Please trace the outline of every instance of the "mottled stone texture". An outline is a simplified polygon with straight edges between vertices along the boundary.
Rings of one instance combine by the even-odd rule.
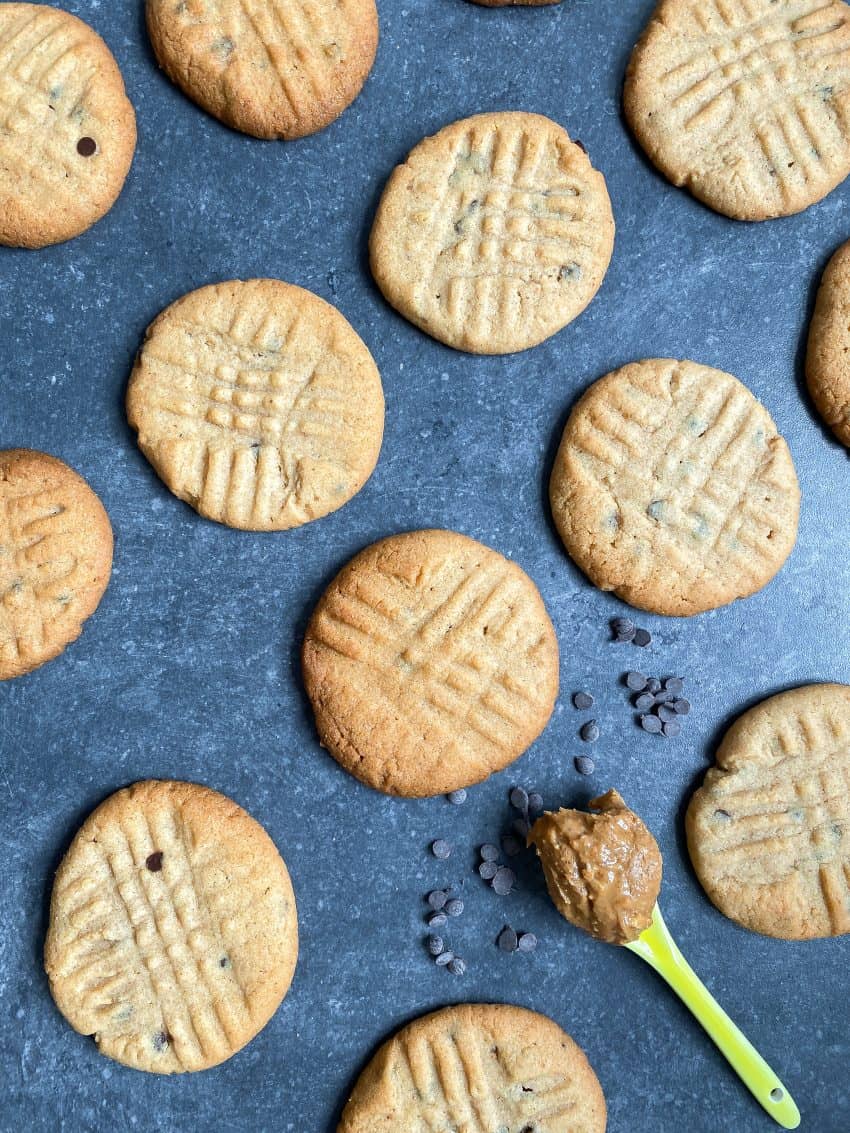
[[[144,36],[141,3],[74,0],[69,6],[102,32],[121,64],[139,117],[140,147],[123,196],[105,220],[78,241],[37,254],[0,250],[0,440],[45,449],[74,464],[104,498],[116,532],[115,574],[102,606],[67,654],[31,676],[0,686],[0,897],[0,1129],[332,1132],[346,1091],[378,1041],[417,1013],[460,998],[508,1000],[550,1012],[587,1051],[609,1099],[611,1132],[765,1130],[769,1123],[686,1012],[638,958],[595,943],[564,924],[547,901],[536,865],[520,865],[520,889],[501,900],[472,875],[475,844],[499,834],[511,783],[535,783],[549,803],[576,803],[615,785],[655,832],[666,858],[662,905],[686,955],[797,1096],[807,1129],[836,1133],[850,1128],[847,939],[798,945],[754,937],[723,919],[702,894],[686,857],[682,809],[729,719],[754,700],[799,681],[849,680],[847,456],[818,423],[801,388],[802,341],[816,281],[830,253],[847,236],[848,185],[798,218],[747,226],[716,216],[653,172],[622,125],[619,94],[628,53],[652,7],[650,0],[490,10],[459,0],[381,0],[383,32],[376,68],[360,100],[327,132],[291,145],[252,141],[207,118],[159,74]],[[269,1027],[240,1055],[216,1070],[178,1080],[154,1079],[107,1062],[57,1015],[40,965],[52,871],[82,817],[114,788],[147,775],[197,779],[234,797],[268,828],[288,861],[299,900],[304,949],[290,996]],[[399,529],[450,525],[515,557],[539,584],[562,640],[562,700],[546,733],[517,766],[471,792],[466,806],[387,800],[358,785],[319,749],[297,672],[300,637],[320,589],[363,544]],[[588,586],[564,556],[545,508],[547,471],[569,406],[592,379],[636,357],[687,356],[737,374],[767,405],[795,455],[804,497],[799,545],[776,582],[747,603],[686,622],[642,617],[657,637],[649,651],[607,644],[606,621],[626,608]],[[206,523],[168,493],[137,450],[121,409],[126,378],[145,326],[162,307],[193,287],[218,279],[276,274],[336,302],[371,348],[384,377],[388,422],[382,458],[366,489],[337,514],[289,534],[249,535]],[[584,142],[607,178],[619,230],[613,264],[599,295],[581,319],[530,354],[479,359],[451,352],[408,325],[385,304],[369,279],[364,248],[378,193],[392,168],[423,135],[462,115],[505,107],[548,113]],[[673,743],[634,730],[618,676],[631,666],[686,674],[694,712]],[[464,876],[466,911],[447,934],[470,968],[461,981],[429,965],[420,942],[426,890]],[[597,694],[597,775],[586,781],[572,770],[581,720],[567,694],[583,687]],[[541,937],[534,955],[502,955],[493,943],[505,921]],[[457,844],[449,862],[437,863],[426,848],[439,835]]]

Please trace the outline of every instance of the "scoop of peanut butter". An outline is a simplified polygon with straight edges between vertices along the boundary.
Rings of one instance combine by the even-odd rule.
[[[628,808],[615,789],[588,803],[592,813],[569,809],[542,815],[529,833],[529,842],[534,844],[542,864],[551,898],[563,916],[601,941],[623,945],[634,940],[650,925],[661,883],[662,859],[655,839],[638,816]]]

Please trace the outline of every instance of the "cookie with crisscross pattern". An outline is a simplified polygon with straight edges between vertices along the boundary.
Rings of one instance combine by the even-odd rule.
[[[136,139],[135,113],[126,96],[122,75],[108,47],[92,28],[69,13],[43,4],[0,3],[0,244],[38,248],[78,236],[110,210],[122,188],[132,161]]]
[[[206,1069],[232,1056],[266,1025],[289,989],[299,946],[295,900],[286,866],[265,830],[239,806],[219,793],[192,783],[148,780],[113,794],[90,815],[75,837],[55,876],[44,961],[56,1004],[77,1032],[93,1035],[102,1053],[136,1069],[165,1074]]]

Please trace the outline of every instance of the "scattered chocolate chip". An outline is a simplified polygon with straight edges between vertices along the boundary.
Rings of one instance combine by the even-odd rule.
[[[663,727],[663,722],[657,716],[646,714],[640,717],[640,726],[647,732],[653,734],[661,734]]]
[[[465,974],[466,970],[466,964],[464,960],[456,956],[448,965],[448,970],[450,974],[457,976],[461,976]]]
[[[428,926],[433,929],[444,927],[448,922],[447,916],[443,912],[438,912],[431,915],[427,920]]]
[[[655,704],[655,696],[649,692],[644,692],[635,697],[633,702],[635,707],[640,711],[644,712],[652,709]]]
[[[453,898],[446,903],[445,910],[446,914],[450,917],[455,918],[460,916],[464,910],[464,902],[458,898]]]
[[[520,818],[512,821],[512,829],[517,836],[523,840],[527,839],[530,828],[529,823],[524,819]]]
[[[163,855],[163,851],[156,851],[148,856],[146,860],[146,866],[149,871],[154,872],[158,872],[162,870]]]
[[[490,881],[494,878],[499,867],[497,863],[493,861],[485,860],[479,865],[478,870],[480,876],[486,881]]]
[[[657,693],[655,698],[657,703],[661,704],[664,703],[670,703],[677,697],[674,693],[665,689],[663,689]]]
[[[614,633],[618,635],[633,633],[636,631],[636,626],[629,618],[619,617],[612,620],[611,624],[611,628]]]
[[[501,931],[497,939],[497,944],[500,950],[507,953],[512,953],[516,951],[518,947],[518,938],[516,933],[511,927],[506,925]]]
[[[543,797],[537,792],[531,792],[529,795],[529,811],[536,814],[543,810]]]
[[[168,1031],[163,1030],[156,1033],[152,1036],[152,1045],[154,1050],[158,1053],[163,1052],[167,1047],[171,1040],[171,1036]]]
[[[441,967],[448,966],[454,959],[453,951],[445,950],[435,957],[435,961],[436,965]]]
[[[655,695],[659,693],[662,687],[661,682],[658,678],[652,677],[648,679],[647,686],[647,691]]]
[[[494,877],[492,883],[493,890],[500,896],[505,896],[509,894],[513,888],[516,879],[513,871],[507,867],[500,867]]]
[[[572,699],[575,708],[579,710],[585,710],[591,708],[594,702],[594,697],[589,693],[585,691],[581,691],[574,694]]]
[[[446,892],[442,890],[436,890],[429,893],[427,897],[427,901],[432,910],[439,911],[445,906],[448,896]]]
[[[669,704],[661,704],[656,708],[656,712],[659,718],[665,723],[675,720],[677,714],[676,713],[674,708]]]
[[[497,861],[500,855],[498,847],[492,844],[483,844],[480,849],[480,855],[483,861],[488,862]]]
[[[538,942],[537,937],[532,933],[523,933],[518,940],[518,947],[519,951],[527,953],[534,951],[536,949]]]
[[[579,734],[582,741],[590,743],[596,742],[599,738],[600,734],[600,730],[595,720],[592,720],[585,723],[580,730]]]
[[[459,806],[465,803],[467,799],[467,792],[464,788],[450,792],[447,796],[447,800],[453,805]]]
[[[574,763],[575,767],[578,772],[583,775],[588,776],[593,774],[595,770],[595,764],[593,759],[588,756],[581,755],[574,758]]]
[[[672,702],[672,707],[678,715],[687,715],[691,709],[691,704],[686,698],[678,698]]]
[[[79,155],[87,158],[93,156],[97,150],[97,143],[93,138],[85,136],[79,139],[77,143],[77,151]]]
[[[444,942],[442,938],[432,934],[428,939],[427,944],[428,950],[431,955],[435,957],[441,955],[445,950]]]
[[[665,690],[677,695],[682,692],[684,685],[683,679],[679,677],[673,676],[665,679],[663,683]]]
[[[663,723],[662,732],[666,738],[677,738],[681,732],[681,724],[675,720]]]
[[[501,842],[504,853],[510,857],[515,857],[521,852],[524,844],[515,834],[508,834],[503,837]]]
[[[510,802],[513,807],[518,810],[524,813],[528,808],[528,793],[521,787],[514,787],[510,793]]]
[[[438,839],[431,843],[431,851],[434,856],[440,860],[445,860],[449,858],[453,849],[448,842],[443,839]]]
[[[632,640],[635,645],[643,648],[651,644],[652,640],[651,634],[646,629],[639,628],[636,631]]]
[[[642,673],[638,671],[629,671],[625,677],[625,683],[630,690],[637,692],[641,692],[647,688],[648,678]]]

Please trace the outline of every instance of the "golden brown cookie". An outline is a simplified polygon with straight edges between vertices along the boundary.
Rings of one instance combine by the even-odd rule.
[[[206,1069],[228,1059],[262,1030],[284,998],[293,976],[298,950],[296,906],[288,872],[274,844],[262,827],[234,802],[205,787],[172,781],[139,782],[110,796],[85,820],[55,875],[44,961],[54,999],[62,1013],[78,1033],[93,1035],[102,1054],[136,1069],[165,1074]]]
[[[627,120],[652,161],[675,185],[687,187],[697,198],[721,213],[741,220],[759,220],[796,213],[824,197],[850,173],[850,6],[837,0],[661,0],[633,54],[626,78],[624,101]]]
[[[583,1051],[554,1021],[524,1008],[504,1005],[464,1004],[429,1014],[410,1023],[380,1048],[360,1077],[343,1113],[337,1133],[454,1133],[605,1133],[606,1107],[601,1087]]]
[[[383,436],[384,402],[380,376],[370,352],[341,313],[314,294],[277,280],[249,280],[206,286],[183,297],[166,309],[149,328],[131,376],[127,397],[128,418],[141,448],[171,491],[206,517],[245,530],[285,530],[317,519],[341,507],[365,484],[377,461]]]
[[[476,783],[515,760],[542,732],[551,714],[558,691],[558,648],[555,633],[535,584],[517,565],[472,539],[450,531],[424,530],[393,536],[368,547],[347,564],[326,590],[310,620],[303,647],[303,673],[322,743],[346,770],[368,785],[390,794],[418,797],[436,795]]]
[[[0,681],[22,675],[53,659],[80,635],[84,621],[95,611],[108,584],[112,567],[113,537],[109,519],[97,495],[80,476],[60,460],[43,453],[18,449],[0,451]]]
[[[102,218],[119,196],[132,161],[136,140],[135,113],[126,96],[122,75],[107,46],[91,27],[69,13],[43,4],[0,3],[0,244],[36,249],[76,237]]]
[[[454,348],[482,354],[508,353],[532,347],[566,326],[583,311],[601,286],[613,249],[614,223],[604,177],[593,168],[583,147],[571,141],[563,127],[540,115],[517,112],[488,113],[458,121],[417,145],[391,176],[379,206],[370,240],[371,269],[388,302],[423,331]]]
[[[850,243],[846,243],[837,250],[828,264],[819,289],[809,333],[806,363],[806,373],[809,391],[821,415],[839,440],[846,446],[850,446]]]
[[[710,899],[722,913],[750,930],[785,939],[806,939],[850,934],[850,686],[824,684],[800,687],[769,698],[743,714],[727,732],[701,788],[693,796],[686,817],[688,845],[695,870]]]
[[[198,105],[231,127],[260,138],[294,139],[319,131],[336,119],[358,95],[374,62],[379,37],[378,16],[374,0],[147,0],[148,31],[159,62],[170,78]]]
[[[656,359],[632,363],[594,383],[574,407],[563,434],[549,486],[554,519],[569,554],[595,584],[635,606],[661,614],[684,616],[715,608],[754,593],[770,582],[794,547],[798,527],[799,488],[791,456],[770,415],[745,386],[729,374],[693,362]]]

